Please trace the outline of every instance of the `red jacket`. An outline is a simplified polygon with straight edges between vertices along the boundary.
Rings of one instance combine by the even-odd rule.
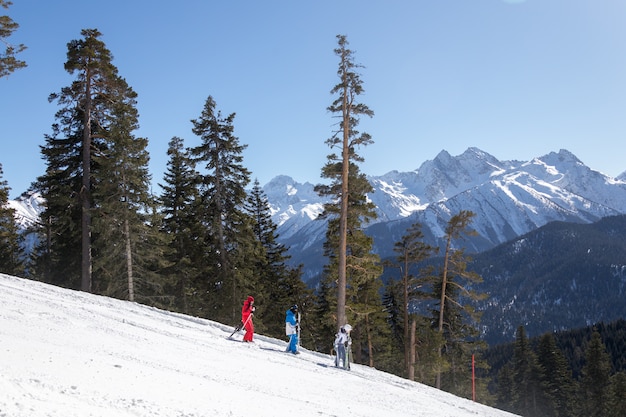
[[[252,296],[248,296],[247,300],[244,303],[242,309],[242,322],[246,322],[247,321],[249,316],[254,312],[254,307],[253,305],[254,299]]]

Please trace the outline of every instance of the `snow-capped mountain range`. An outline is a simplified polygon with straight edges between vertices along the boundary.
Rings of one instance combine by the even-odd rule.
[[[425,161],[417,170],[409,172],[392,171],[381,176],[368,177],[375,191],[368,196],[377,207],[378,218],[367,225],[367,233],[374,236],[375,250],[383,258],[393,255],[393,244],[399,240],[411,224],[419,221],[427,241],[432,244],[440,245],[448,219],[462,210],[470,210],[476,214],[471,226],[478,232],[478,236],[462,242],[468,252],[481,252],[556,220],[589,224],[610,215],[626,214],[626,172],[614,178],[586,166],[571,152],[562,150],[525,161],[500,161],[491,155],[477,148],[469,148],[459,156],[452,156],[444,150],[433,159]],[[293,265],[304,264],[304,280],[308,281],[318,275],[325,260],[322,255],[322,244],[325,238],[326,223],[316,219],[328,200],[319,196],[310,182],[298,183],[288,176],[276,177],[263,186],[279,236],[278,240],[288,248]],[[16,209],[20,224],[25,227],[37,219],[42,203],[38,194],[25,194],[9,203]]]
[[[478,237],[462,242],[468,251],[481,252],[556,220],[583,223],[590,223],[607,216],[626,213],[626,172],[614,178],[585,166],[572,152],[561,150],[526,161],[500,161],[491,155],[477,148],[470,148],[456,157],[443,150],[434,159],[424,162],[416,171],[406,172],[393,171],[381,176],[368,177],[375,191],[368,196],[377,207],[378,217],[367,226],[367,232],[375,238],[375,251],[384,257],[393,255],[393,244],[400,239],[410,225],[418,221],[429,243],[440,245],[448,219],[462,210],[470,210],[476,214],[471,226],[478,232]],[[326,228],[324,222],[314,220],[322,211],[325,200],[316,194],[311,183],[298,183],[288,176],[278,176],[263,187],[271,207],[273,219],[278,226],[279,241],[289,247],[293,265],[304,264],[305,280],[311,279],[319,272],[324,260],[320,254]]]

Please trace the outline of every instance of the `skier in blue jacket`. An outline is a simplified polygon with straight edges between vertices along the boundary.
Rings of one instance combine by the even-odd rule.
[[[286,351],[295,354],[299,354],[298,347],[298,341],[299,325],[297,317],[298,309],[298,305],[293,305],[286,313],[286,335],[290,337],[289,344]]]

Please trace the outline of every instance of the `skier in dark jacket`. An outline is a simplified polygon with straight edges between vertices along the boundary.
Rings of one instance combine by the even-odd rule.
[[[286,313],[286,335],[290,337],[289,345],[286,350],[294,354],[299,354],[298,347],[298,338],[299,324],[297,319],[298,307],[297,305],[293,305]]]
[[[254,329],[253,320],[252,320],[255,309],[254,304],[254,299],[252,296],[248,296],[242,307],[242,321],[245,332],[243,339],[244,342],[253,342]]]

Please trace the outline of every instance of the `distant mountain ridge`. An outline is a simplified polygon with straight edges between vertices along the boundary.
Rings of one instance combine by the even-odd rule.
[[[475,255],[467,268],[478,272],[483,278],[483,283],[476,286],[479,291],[489,294],[488,298],[477,306],[482,311],[483,337],[490,345],[513,341],[517,328],[522,324],[529,336],[538,336],[547,332],[559,331],[587,326],[600,322],[607,322],[626,318],[626,215],[606,217],[591,224],[552,222],[492,249]]]
[[[366,232],[374,237],[375,251],[384,258],[393,255],[393,244],[398,241],[412,223],[419,222],[429,243],[439,245],[449,218],[461,210],[470,210],[476,214],[472,226],[480,235],[462,243],[469,252],[485,251],[553,221],[592,223],[604,217],[626,214],[626,172],[618,178],[613,178],[587,167],[571,152],[562,150],[526,161],[500,161],[484,151],[473,147],[454,157],[444,150],[433,160],[426,161],[416,171],[406,172],[392,171],[384,175],[368,177],[375,191],[368,196],[377,207],[378,218],[366,227]],[[278,226],[279,241],[289,247],[293,265],[304,264],[304,278],[307,282],[315,277],[324,263],[321,250],[326,228],[323,221],[314,221],[327,200],[317,196],[311,183],[298,183],[288,176],[278,176],[263,187],[271,207],[272,218]]]

